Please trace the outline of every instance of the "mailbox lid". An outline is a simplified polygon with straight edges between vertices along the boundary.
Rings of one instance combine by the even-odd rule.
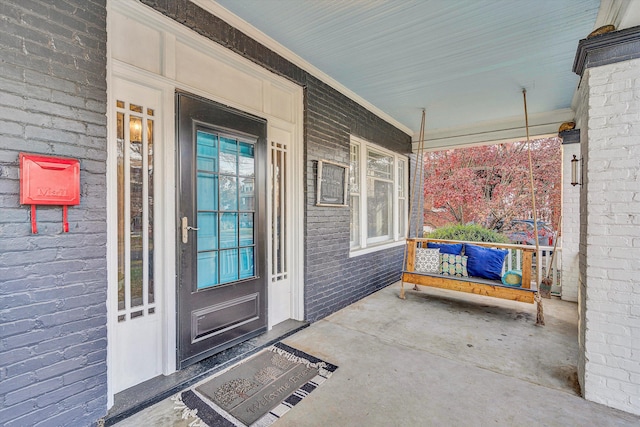
[[[19,153],[20,171],[20,204],[69,205],[76,205],[80,203],[80,162],[76,159]]]

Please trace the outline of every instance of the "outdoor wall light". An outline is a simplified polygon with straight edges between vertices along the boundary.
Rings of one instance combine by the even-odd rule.
[[[578,159],[575,154],[574,156],[573,154],[573,159],[571,161],[571,185],[574,186],[578,185],[582,185],[581,178],[579,181],[578,172],[578,163],[582,163],[581,162],[582,159]],[[582,168],[580,166],[580,173]]]

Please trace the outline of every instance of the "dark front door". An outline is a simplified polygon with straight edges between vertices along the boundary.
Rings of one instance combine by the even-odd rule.
[[[266,330],[267,321],[266,280],[266,208],[265,204],[266,184],[266,121],[189,94],[177,93],[177,127],[179,154],[178,215],[178,359],[179,367],[186,366],[252,337]]]

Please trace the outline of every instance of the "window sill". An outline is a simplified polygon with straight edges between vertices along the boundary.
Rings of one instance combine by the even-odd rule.
[[[399,246],[405,245],[406,243],[405,239],[402,240],[384,243],[364,248],[351,249],[349,254],[349,258],[351,258],[383,250]]]

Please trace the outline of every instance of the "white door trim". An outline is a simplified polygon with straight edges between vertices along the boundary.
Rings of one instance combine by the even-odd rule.
[[[177,88],[232,107],[263,118],[271,125],[293,126],[294,139],[291,149],[291,225],[294,231],[290,253],[291,273],[291,318],[302,321],[304,317],[304,207],[303,120],[303,91],[301,87],[284,78],[273,73],[185,27],[140,3],[127,0],[110,0],[107,4],[108,13],[107,74],[107,139],[113,141],[115,126],[115,100],[111,89],[114,76],[162,91],[162,112],[164,119],[158,126],[162,126],[163,140],[155,142],[158,149],[156,160],[159,171],[156,184],[156,247],[161,250],[155,258],[163,260],[157,268],[157,280],[162,282],[162,373],[167,375],[176,371],[176,212],[176,190],[175,115],[174,96]],[[247,105],[236,99],[178,80],[179,65],[176,58],[178,45],[191,47],[203,58],[212,58],[244,75],[261,82],[263,101],[260,106]],[[113,182],[115,173],[114,157],[112,152],[107,159],[107,231],[108,296],[117,291],[117,215],[114,207],[117,195]],[[150,52],[159,62],[138,62],[146,59],[130,55],[117,59],[118,41],[113,31],[115,20],[126,19],[125,26],[118,20],[119,28],[130,28],[131,24],[150,35],[148,39],[143,38],[125,40],[127,35],[121,35],[120,43],[128,43],[143,52]],[[115,342],[114,326],[117,310],[117,301],[107,300],[108,342]],[[289,104],[292,114],[278,115],[276,104],[282,100],[282,96],[292,98]],[[113,406],[113,369],[108,369],[108,407]],[[108,345],[107,366],[114,366],[113,345]]]
[[[154,224],[154,260],[175,259],[175,236],[173,224],[175,215],[175,193],[166,189],[175,187],[174,149],[170,135],[174,135],[174,120],[170,119],[174,116],[173,100],[174,88],[157,79],[151,79],[112,61],[109,68],[109,84],[107,90],[108,107],[107,128],[108,153],[106,169],[107,189],[107,255],[108,277],[107,295],[108,343],[115,343],[118,311],[117,302],[113,295],[117,294],[118,283],[117,272],[118,265],[117,252],[117,193],[116,158],[115,147],[112,143],[116,137],[114,80],[118,79],[161,92],[161,105],[157,112],[155,124],[159,138],[154,142],[155,170],[156,174],[154,178],[156,189],[154,196],[155,205]],[[175,287],[173,278],[175,277],[175,263],[167,262],[155,262],[156,311],[162,326],[161,344],[162,374],[168,374],[175,371]],[[114,369],[108,369],[108,405],[113,405],[114,387]],[[114,366],[116,362],[115,351],[117,347],[112,344],[107,346],[107,366]]]

